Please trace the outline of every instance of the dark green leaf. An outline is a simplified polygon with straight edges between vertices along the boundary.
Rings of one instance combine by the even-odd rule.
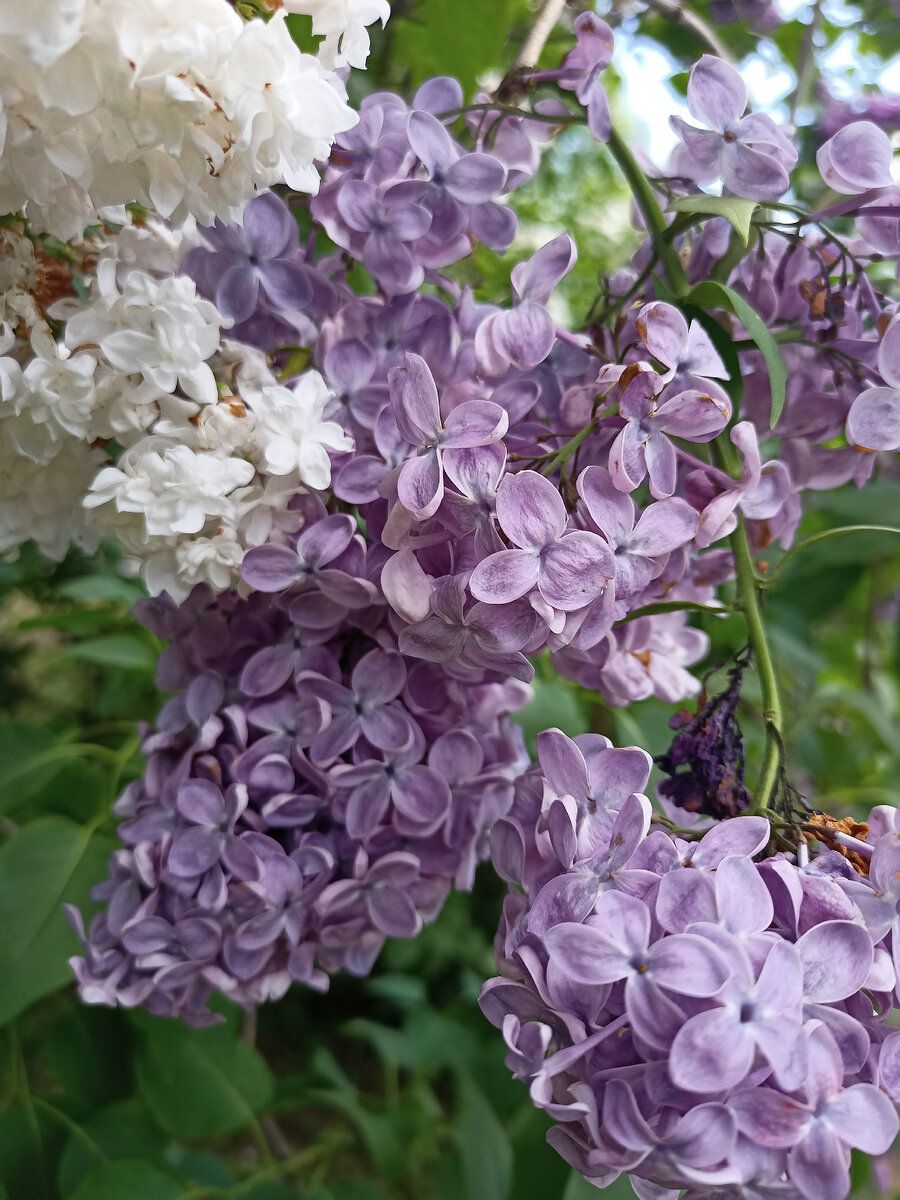
[[[527,8],[517,0],[482,0],[478,7],[477,20],[461,20],[458,0],[417,0],[409,18],[396,26],[392,50],[397,61],[409,66],[413,84],[417,85],[432,75],[454,75],[459,78],[466,93],[471,93],[479,76],[488,69],[501,67],[507,35],[518,11],[527,17]]]
[[[0,848],[0,1026],[36,1000],[73,980],[67,959],[77,948],[77,942],[61,908],[64,902],[83,906],[88,900],[90,889],[103,877],[105,863],[113,847],[112,840],[60,816],[42,817],[23,826]]]
[[[82,1124],[83,1136],[72,1135],[64,1148],[57,1174],[58,1185],[62,1195],[68,1195],[82,1185],[83,1180],[102,1164],[98,1159],[130,1159],[160,1163],[166,1146],[166,1139],[153,1122],[145,1106],[136,1097],[102,1108]]]
[[[135,635],[125,634],[114,634],[104,637],[86,639],[66,648],[66,652],[69,656],[93,663],[101,666],[150,671],[155,669],[156,653],[148,641]]]
[[[743,297],[724,284],[709,280],[695,286],[687,296],[688,302],[707,309],[722,307],[734,313],[762,354],[768,371],[771,396],[770,427],[774,427],[778,420],[784,407],[787,376],[787,368],[779,347],[762,318]]]
[[[136,1060],[139,1087],[149,1107],[160,1124],[172,1134],[189,1140],[216,1136],[242,1128],[252,1121],[254,1113],[270,1101],[273,1089],[272,1077],[262,1056],[254,1049],[240,1040],[228,1028],[191,1029],[176,1022],[135,1014],[135,1020],[141,1032],[141,1043]]]
[[[506,1132],[488,1101],[467,1075],[460,1073],[457,1077],[458,1110],[454,1125],[454,1132],[464,1167],[467,1200],[505,1200],[509,1192],[512,1176],[512,1152]]]
[[[144,1162],[137,1160],[126,1161],[104,1164],[93,1171],[83,1182],[79,1188],[68,1196],[66,1200],[180,1200],[183,1190],[180,1184],[171,1176]]]
[[[130,1031],[123,1013],[76,1003],[46,1029],[42,1043],[43,1055],[70,1106],[68,1112],[77,1114],[92,1113],[127,1093],[131,1085],[130,1054]]]

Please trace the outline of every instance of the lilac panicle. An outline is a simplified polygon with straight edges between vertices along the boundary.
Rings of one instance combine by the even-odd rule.
[[[650,825],[650,805],[640,792],[648,773],[622,774],[613,757],[641,752],[612,749],[594,736],[573,742],[557,730],[539,738],[539,763],[518,779],[513,807],[493,828],[494,867],[511,884],[495,945],[501,975],[484,985],[480,1003],[487,1018],[504,1032],[510,1070],[530,1086],[531,1099],[556,1122],[547,1139],[572,1166],[600,1187],[627,1172],[637,1195],[657,1198],[766,1196],[842,1200],[849,1194],[850,1150],[884,1154],[900,1128],[893,1100],[900,1099],[900,1038],[883,1023],[900,977],[891,956],[898,855],[892,809],[870,817],[871,875],[859,876],[845,857],[825,848],[811,862],[780,853],[760,860],[771,831],[763,817],[733,817],[688,842]]]

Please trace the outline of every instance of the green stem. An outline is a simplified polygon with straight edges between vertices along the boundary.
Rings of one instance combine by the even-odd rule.
[[[554,471],[563,466],[571,458],[586,439],[595,429],[596,419],[593,419],[550,457],[548,462],[541,469],[540,473],[545,476],[551,475]]]
[[[691,289],[675,246],[664,237],[668,226],[659,203],[647,177],[617,131],[612,128],[608,143],[609,149],[622,171],[646,222],[657,255],[665,267],[669,285],[678,297],[685,297]]]
[[[782,711],[774,663],[768,643],[760,605],[760,590],[752,558],[744,520],[740,518],[737,528],[729,539],[734,556],[738,599],[746,621],[750,643],[761,684],[765,730],[765,741],[763,761],[752,803],[747,813],[759,813],[769,807],[776,794],[782,763]]]
[[[749,641],[761,686],[765,732],[763,759],[754,796],[746,814],[765,814],[776,797],[782,768],[783,736],[783,715],[774,662],[768,642],[761,607],[763,585],[755,570],[744,518],[740,516],[736,528],[729,538],[735,565],[737,599],[736,607],[742,611],[746,622]],[[711,445],[720,467],[735,478],[740,474],[736,451],[719,438]]]

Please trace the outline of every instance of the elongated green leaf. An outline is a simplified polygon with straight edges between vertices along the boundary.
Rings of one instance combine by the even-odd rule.
[[[744,326],[748,334],[759,349],[765,361],[769,377],[771,397],[770,427],[774,427],[778,420],[784,407],[787,376],[787,368],[779,347],[764,321],[748,302],[731,288],[715,281],[705,281],[692,289],[687,298],[688,302],[703,308],[722,307],[734,313]]]
[[[0,849],[0,1026],[36,1000],[71,981],[72,977],[66,960],[77,950],[78,943],[62,911],[62,903],[82,905],[88,901],[90,889],[103,877],[105,861],[113,847],[112,839],[91,833],[90,829],[62,817],[52,816],[35,820],[22,827]]]
[[[777,565],[770,578],[770,583],[776,578],[787,563],[798,554],[807,548],[822,542],[845,534],[874,532],[881,533],[900,534],[900,528],[892,526],[865,524],[836,527],[822,531],[807,538],[794,546]]]
[[[138,1160],[123,1160],[100,1166],[90,1174],[67,1200],[179,1200],[183,1193],[182,1187],[173,1177],[146,1163]]]
[[[163,1128],[174,1135],[190,1140],[221,1135],[244,1127],[254,1120],[254,1114],[272,1098],[273,1079],[264,1060],[255,1049],[236,1038],[231,1030],[223,1027],[195,1030],[174,1022],[135,1014],[134,1019],[141,1032],[141,1042],[136,1061],[139,1088],[151,1111]]]
[[[454,1130],[461,1154],[467,1186],[466,1193],[468,1200],[506,1200],[512,1180],[512,1151],[505,1131],[489,1102],[466,1074],[458,1073],[457,1080],[458,1110]]]
[[[679,197],[668,206],[673,212],[724,217],[733,227],[742,239],[745,246],[749,244],[751,221],[753,214],[759,206],[759,202],[728,196],[711,196],[702,194]]]
[[[142,638],[128,634],[113,634],[108,636],[86,639],[68,647],[67,652],[69,656],[103,666],[152,671],[155,665],[156,656],[152,647]]]

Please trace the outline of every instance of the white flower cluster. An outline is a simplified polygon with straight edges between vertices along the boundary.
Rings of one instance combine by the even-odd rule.
[[[101,214],[119,211],[129,202],[142,203],[178,226],[190,215],[202,223],[240,221],[245,204],[255,193],[279,182],[301,192],[316,192],[319,180],[315,162],[327,159],[334,136],[357,121],[332,65],[363,65],[369,44],[364,24],[388,16],[386,0],[299,0],[288,7],[312,14],[316,33],[325,34],[320,58],[299,51],[286,27],[286,7],[267,19],[242,20],[228,0],[195,0],[181,5],[159,0],[0,0],[0,214],[24,211],[33,229],[74,240]]]
[[[223,319],[213,304],[198,296],[193,280],[170,273],[179,238],[150,221],[142,228],[126,227],[103,244],[91,242],[90,258],[99,256],[86,299],[53,295],[33,244],[20,233],[4,229],[0,246],[0,278],[10,283],[0,303],[0,466],[4,481],[4,503],[0,511],[0,552],[33,538],[48,556],[60,558],[72,540],[90,551],[101,535],[115,535],[139,565],[151,593],[166,590],[179,601],[200,581],[220,590],[235,583],[245,549],[296,530],[302,520],[289,501],[305,488],[326,488],[330,481],[329,451],[349,451],[353,444],[337,424],[322,419],[330,394],[319,373],[308,371],[289,387],[276,380],[261,352],[222,340]],[[58,342],[44,312],[63,328]]]

